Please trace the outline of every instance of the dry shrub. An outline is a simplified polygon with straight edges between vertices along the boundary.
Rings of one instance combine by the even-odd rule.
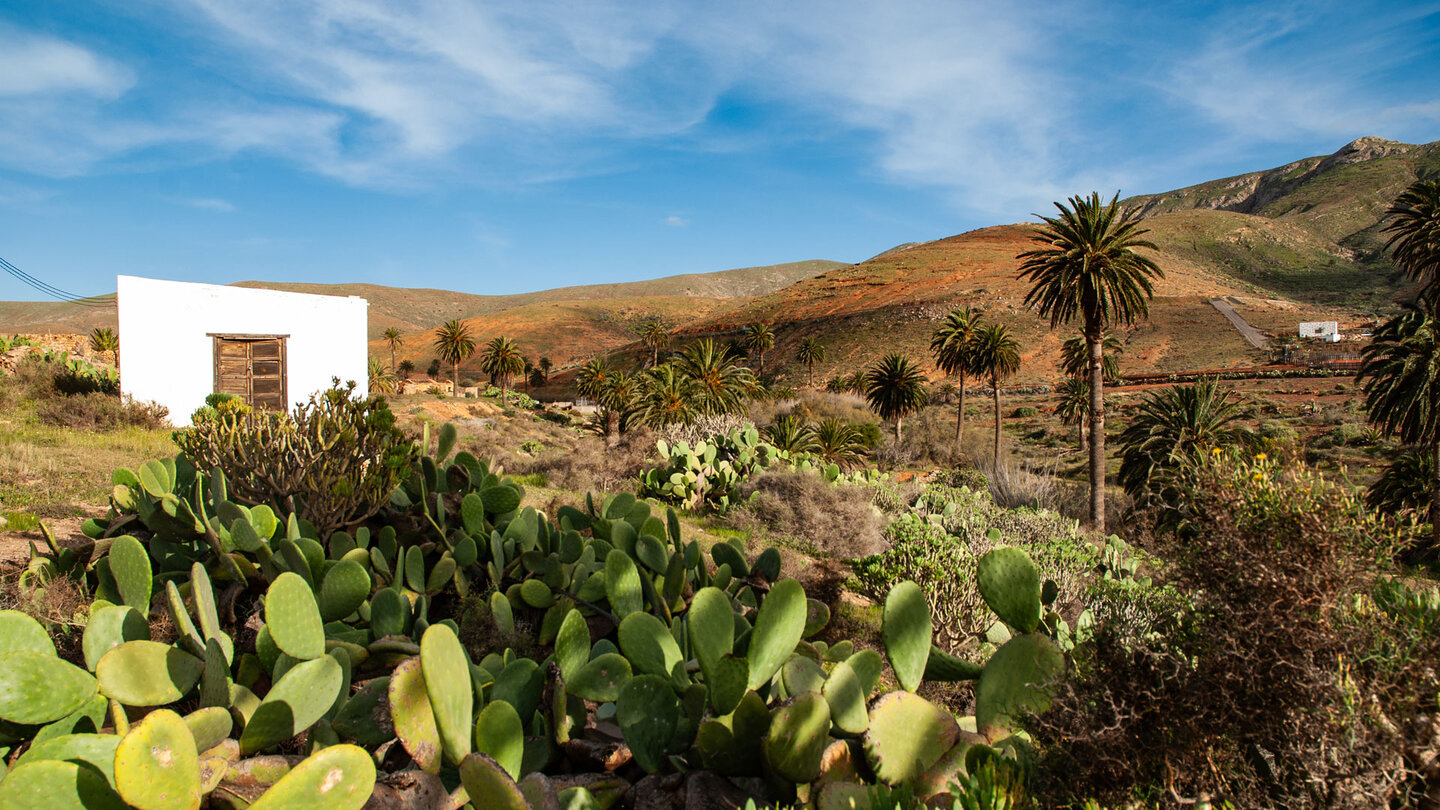
[[[589,436],[582,437],[569,448],[546,449],[534,457],[514,455],[504,461],[506,472],[517,475],[542,474],[550,487],[579,492],[611,493],[623,490],[634,491],[639,475],[655,452],[655,437],[647,430],[639,429],[623,434],[615,447],[607,448],[603,439]]]
[[[1102,623],[1078,675],[1066,685],[1055,708],[1042,719],[1039,738],[1048,753],[1040,774],[1056,802],[1093,796],[1117,802],[1138,796],[1150,801],[1174,801],[1208,792],[1242,807],[1356,807],[1413,806],[1416,777],[1407,750],[1432,739],[1438,687],[1433,665],[1440,648],[1433,631],[1402,654],[1375,655],[1391,631],[1377,610],[1358,617],[1354,606],[1365,601],[1375,582],[1372,562],[1389,551],[1376,540],[1392,533],[1365,510],[1355,494],[1304,470],[1282,471],[1265,462],[1211,456],[1190,477],[1182,520],[1168,522],[1182,528],[1151,539],[1171,564],[1160,570],[1168,585],[1190,600],[1191,607],[1138,633]]]
[[[820,556],[849,559],[876,553],[884,547],[883,533],[884,517],[871,503],[872,495],[867,487],[827,483],[820,475],[807,472],[762,472],[742,487],[742,494],[755,496],[729,512],[725,520],[730,527],[764,538],[766,542],[790,546]]]
[[[112,430],[124,427],[136,427],[146,429],[161,429],[167,427],[168,407],[152,402],[137,402],[133,398],[97,393],[90,393],[48,398],[36,401],[36,415],[43,424],[75,429]]]
[[[0,583],[0,609],[18,610],[37,620],[49,633],[60,657],[84,667],[83,651],[81,645],[91,599],[79,583],[69,577],[58,576],[45,583],[20,585],[18,572],[13,572]]]

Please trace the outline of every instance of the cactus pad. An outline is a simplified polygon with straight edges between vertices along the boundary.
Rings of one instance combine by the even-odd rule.
[[[807,603],[803,587],[794,579],[785,579],[774,585],[760,607],[754,628],[751,634],[747,654],[749,669],[747,688],[755,689],[769,681],[784,662],[788,659],[803,636],[806,625]]]
[[[153,573],[149,552],[137,539],[129,535],[122,535],[113,541],[108,556],[111,573],[115,580],[122,602],[148,615],[153,585]]]
[[[82,649],[87,668],[94,672],[102,655],[128,641],[150,640],[150,630],[144,616],[134,608],[122,605],[100,607],[93,612],[85,628],[82,641]]]
[[[520,774],[525,746],[524,729],[520,716],[511,704],[499,701],[492,701],[480,712],[474,726],[475,749],[491,757],[513,779]]]
[[[439,624],[428,627],[422,638],[420,660],[426,692],[435,717],[445,756],[457,766],[470,751],[474,697],[470,681],[467,656],[458,638],[448,626]]]
[[[250,753],[263,750],[290,738],[312,726],[331,709],[344,682],[344,672],[341,664],[333,657],[323,654],[318,658],[294,664],[272,687],[248,721],[240,738],[241,752]]]
[[[882,633],[886,654],[902,688],[911,692],[915,691],[922,679],[931,646],[931,614],[923,593],[916,583],[906,580],[894,586],[887,596],[883,610]]]
[[[1053,641],[1039,633],[1014,637],[999,648],[986,663],[976,687],[976,720],[980,733],[993,739],[997,731],[1002,734],[1018,713],[1041,713],[1051,705],[1051,684],[1062,675],[1064,667],[1064,656]]]
[[[431,773],[438,773],[440,764],[441,743],[434,713],[430,705],[419,657],[404,660],[391,674],[388,689],[390,712],[395,734],[406,751],[421,769]]]
[[[233,719],[228,710],[217,706],[200,709],[185,716],[184,721],[190,731],[198,751],[206,751],[218,745],[228,738],[233,728]]]
[[[835,665],[829,676],[825,681],[821,692],[830,707],[832,721],[837,729],[848,734],[860,734],[867,730],[869,725],[869,717],[866,705],[868,693],[849,661],[842,661]]]
[[[869,726],[864,738],[866,756],[877,777],[884,782],[894,785],[913,780],[933,765],[959,739],[960,728],[954,717],[941,708],[918,696],[907,692],[892,692],[879,699],[870,711]]]
[[[820,776],[822,755],[830,742],[829,734],[831,726],[829,706],[819,693],[807,692],[796,697],[773,713],[769,729],[763,744],[765,756],[772,769],[783,778],[796,783],[810,783]]]
[[[1001,547],[991,551],[979,560],[977,567],[977,586],[986,604],[1006,623],[1024,633],[1031,633],[1039,626],[1041,612],[1041,582],[1037,571],[1029,556],[1024,550],[1014,547]]]
[[[659,618],[647,613],[632,613],[621,622],[618,634],[621,649],[637,672],[668,677],[676,664],[683,660],[679,646],[671,632]]]
[[[641,574],[628,554],[619,549],[612,549],[606,557],[605,566],[605,579],[606,595],[612,611],[616,617],[622,619],[629,614],[643,610],[643,594],[640,578]]]
[[[567,684],[567,690],[571,694],[584,699],[599,702],[609,702],[617,699],[625,682],[631,679],[632,674],[630,662],[624,657],[615,653],[608,653],[599,656],[582,667]]]
[[[203,661],[177,648],[159,642],[137,640],[127,642],[110,650],[101,657],[95,670],[101,693],[127,706],[160,706],[180,701],[195,685],[203,671]]]
[[[292,572],[286,572],[279,575],[267,591],[265,599],[265,624],[271,637],[282,652],[301,660],[319,659],[325,652],[325,639],[322,619],[311,588],[304,578]]]
[[[26,651],[52,656],[56,656],[56,649],[48,634],[36,620],[23,612],[12,610],[2,610],[0,614],[0,655],[11,652]]]
[[[86,671],[52,655],[27,651],[0,654],[0,719],[20,724],[45,724],[64,718],[84,706],[96,693],[96,679]]]
[[[328,747],[313,754],[292,768],[250,806],[249,810],[291,810],[302,807],[312,810],[359,810],[371,797],[375,787],[376,773],[374,762],[365,750],[353,745],[343,744]]]
[[[130,810],[125,803],[101,774],[92,768],[69,761],[53,760],[40,760],[16,766],[0,783],[0,806],[8,810]]]
[[[116,789],[124,800],[137,810],[198,810],[201,800],[198,755],[194,739],[185,721],[173,711],[160,709],[150,713],[130,730],[119,743],[115,756]]]
[[[104,775],[109,784],[114,785],[115,753],[121,739],[117,734],[69,734],[33,743],[19,759],[17,764],[46,760],[62,760],[86,764]]]
[[[694,595],[688,616],[689,636],[692,649],[707,673],[721,657],[732,652],[734,640],[734,615],[729,598],[724,592],[714,587],[705,587]]]
[[[979,665],[949,654],[933,646],[924,673],[924,679],[928,681],[948,682],[976,680],[980,675],[983,668]]]
[[[491,757],[482,753],[471,753],[459,767],[461,781],[473,805],[488,810],[529,810],[529,805],[514,779]]]
[[[369,596],[372,583],[369,575],[364,566],[352,559],[344,559],[329,569],[324,576],[318,595],[318,603],[322,619],[326,621],[335,621],[343,619],[355,612]]]
[[[577,609],[567,612],[557,634],[555,642],[555,660],[561,671],[562,678],[569,679],[574,677],[589,659],[591,647],[590,631],[587,622]],[[622,643],[624,638],[622,621]],[[649,614],[633,614],[637,616]]]
[[[637,763],[647,772],[656,773],[663,766],[667,747],[674,736],[682,717],[681,706],[667,678],[649,674],[633,678],[622,688],[616,706],[618,723]]]

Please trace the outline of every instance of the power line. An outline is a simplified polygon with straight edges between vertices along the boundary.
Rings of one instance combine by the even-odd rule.
[[[64,302],[92,308],[106,308],[113,304],[108,301],[100,300],[100,296],[78,296],[42,281],[21,270],[0,256],[0,269],[25,284],[48,296]]]

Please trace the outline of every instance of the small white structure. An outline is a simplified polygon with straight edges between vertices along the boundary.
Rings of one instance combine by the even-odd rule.
[[[1338,322],[1331,321],[1323,322],[1303,322],[1299,324],[1299,337],[1303,339],[1316,339],[1326,342],[1339,342],[1341,338],[1338,329]]]
[[[332,378],[356,381],[358,394],[368,393],[368,301],[356,296],[343,297],[117,276],[117,289],[122,393],[141,401],[154,401],[167,406],[172,424],[185,427],[209,394],[220,392],[240,395],[253,405],[286,409],[331,386]]]

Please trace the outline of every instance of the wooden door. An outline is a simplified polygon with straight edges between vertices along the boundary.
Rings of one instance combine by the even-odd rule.
[[[288,410],[285,353],[285,336],[214,335],[215,392],[239,396],[252,406]]]

